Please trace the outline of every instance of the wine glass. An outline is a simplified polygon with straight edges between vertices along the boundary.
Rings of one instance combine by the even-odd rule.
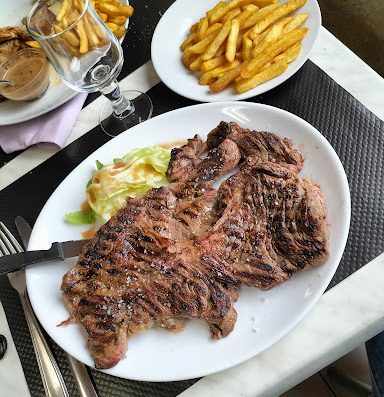
[[[100,91],[109,101],[100,114],[100,124],[104,132],[111,136],[115,136],[129,128],[151,117],[153,108],[150,98],[144,93],[137,91],[130,91],[120,92],[117,77],[122,69],[123,61],[123,53],[119,42],[113,33],[103,22],[93,7],[89,0],[37,0],[26,19],[27,30],[30,34],[42,47],[58,74],[69,87],[77,91],[86,92]]]

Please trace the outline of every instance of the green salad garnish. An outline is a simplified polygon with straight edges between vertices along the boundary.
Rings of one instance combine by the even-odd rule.
[[[103,223],[107,222],[118,210],[124,206],[128,196],[133,197],[145,194],[149,189],[162,186],[168,182],[165,174],[167,170],[170,159],[170,151],[161,147],[155,146],[139,149],[135,149],[126,154],[123,158],[115,159],[113,164],[105,165],[97,161],[96,166],[98,170],[93,175],[86,188],[87,201],[90,207],[86,210],[65,214],[65,218],[68,222],[78,224],[92,224],[99,220]]]

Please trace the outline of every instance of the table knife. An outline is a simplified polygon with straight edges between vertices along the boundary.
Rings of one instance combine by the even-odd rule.
[[[77,241],[54,242],[49,250],[44,250],[28,251],[4,256],[0,258],[0,275],[6,274],[22,268],[28,265],[34,264],[56,259],[60,259],[62,260],[79,255],[80,250],[84,244],[85,244],[90,240],[75,240]]]
[[[68,354],[66,354],[68,362],[75,380],[79,393],[80,397],[98,397],[98,395],[88,372],[84,364],[83,364]],[[32,230],[28,222],[22,217],[18,216],[15,220],[16,225],[24,246],[26,250],[29,243],[29,240]]]

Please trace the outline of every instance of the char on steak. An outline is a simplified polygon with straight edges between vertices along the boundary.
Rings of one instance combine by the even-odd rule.
[[[261,138],[255,138],[256,133],[242,129],[238,131],[234,123],[219,124],[220,131],[228,129],[229,133],[224,136],[215,129],[209,136],[209,146],[213,151],[223,145],[239,145],[242,161],[239,171],[223,182],[217,191],[202,177],[207,174],[200,166],[204,160],[199,157],[205,146],[198,135],[179,151],[174,151],[168,177],[183,181],[174,182],[165,187],[150,190],[144,197],[127,199],[127,205],[105,224],[81,251],[77,265],[63,277],[62,290],[71,313],[68,322],[80,322],[87,331],[89,347],[97,368],[108,368],[116,365],[125,353],[129,336],[155,326],[175,331],[183,330],[185,318],[198,318],[207,321],[213,338],[222,338],[232,332],[237,316],[233,303],[237,300],[239,283],[269,289],[287,280],[294,272],[321,265],[328,259],[328,224],[324,202],[320,188],[314,183],[297,175],[304,159],[291,143],[268,133],[262,133]],[[220,170],[232,168],[241,156],[233,156],[229,162],[226,149],[219,149],[223,157]],[[247,140],[240,134],[245,134],[252,142],[252,154],[247,156],[244,147]],[[213,179],[223,172],[211,173]],[[264,140],[271,136],[270,147]],[[265,153],[269,146],[272,154]]]
[[[235,169],[239,162],[241,157],[240,152],[236,143],[229,139],[225,139],[216,147],[211,148],[204,159],[200,157],[206,147],[199,136],[195,135],[194,139],[189,139],[187,144],[180,148],[173,148],[171,152],[171,158],[167,172],[167,177],[170,182],[179,181],[208,181],[217,179],[222,176]]]
[[[212,277],[219,278],[226,282],[240,283],[265,289],[272,288],[288,279],[294,272],[323,264],[328,258],[329,225],[324,202],[319,186],[309,180],[299,178],[297,174],[279,164],[268,162],[261,162],[257,159],[249,159],[248,163],[240,171],[223,182],[218,191],[218,202],[221,207],[221,216],[214,226],[195,240],[201,251],[206,269]]]
[[[185,317],[207,320],[213,338],[221,338],[232,331],[237,317],[233,304],[237,298],[238,284],[228,284],[207,276],[205,270],[199,263],[199,252],[191,242],[193,238],[209,229],[217,221],[216,200],[216,191],[205,183],[175,183],[168,186],[151,190],[145,197],[128,199],[126,207],[122,209],[106,224],[100,228],[96,235],[81,251],[77,265],[64,276],[62,286],[65,299],[71,311],[70,321],[81,322],[88,334],[88,344],[97,368],[108,368],[116,365],[125,353],[129,336],[154,326],[176,331],[183,329]]]
[[[272,133],[264,131],[254,131],[240,127],[236,122],[228,122],[222,121],[219,125],[208,134],[207,141],[207,148],[211,149],[219,146],[224,140],[229,139],[236,143],[241,153],[242,160],[246,160],[249,157],[256,157],[263,161],[275,162],[283,165],[297,172],[301,171],[304,161],[304,157],[294,146],[291,140],[287,138],[281,138]]]

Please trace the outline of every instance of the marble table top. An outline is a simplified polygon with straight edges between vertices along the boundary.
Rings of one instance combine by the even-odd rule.
[[[277,343],[262,353],[242,364],[222,372],[203,378],[190,388],[183,392],[181,396],[218,396],[222,397],[237,396],[275,396],[284,392],[359,345],[384,329],[384,307],[376,303],[384,301],[384,270],[384,253],[369,263],[324,294],[307,316],[290,332]],[[310,59],[379,118],[384,121],[384,80],[359,58],[323,27]],[[54,151],[36,147],[30,147],[0,169],[0,190],[7,186],[53,155]],[[103,105],[105,98],[99,97],[82,110],[68,140],[67,145],[97,125],[99,110]],[[126,88],[146,91],[158,83],[159,79],[150,61],[121,81],[122,91]],[[332,338],[328,333],[332,329]]]

